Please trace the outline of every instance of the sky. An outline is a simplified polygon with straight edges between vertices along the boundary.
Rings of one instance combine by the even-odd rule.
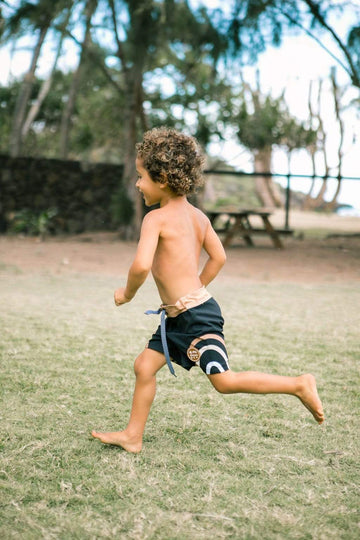
[[[260,88],[264,94],[270,93],[274,97],[279,97],[285,88],[285,98],[293,115],[304,121],[308,119],[308,99],[310,80],[314,86],[320,79],[324,80],[324,89],[322,101],[323,120],[328,139],[328,160],[333,169],[331,173],[336,176],[338,163],[337,156],[339,133],[339,128],[336,121],[334,103],[331,90],[329,76],[332,66],[336,65],[336,78],[339,85],[349,85],[349,77],[327,52],[308,36],[304,34],[286,35],[280,48],[270,47],[259,57],[255,68],[248,67],[244,72],[246,81],[254,80],[255,69],[260,69]],[[360,177],[360,109],[353,107],[342,112],[345,129],[344,157],[342,161],[342,176]],[[240,170],[253,171],[252,158],[249,153],[241,151],[233,139],[223,144],[213,145],[212,152],[226,157],[229,162]],[[360,180],[355,181],[344,181],[337,202],[354,206],[357,210],[356,214],[360,215]],[[305,151],[294,152],[291,164],[291,172],[299,174],[312,174],[312,167],[309,154]],[[273,173],[288,173],[287,154],[282,150],[276,148],[273,153],[272,166]],[[344,40],[347,30],[355,21],[354,14],[347,13],[341,21],[330,22]],[[306,179],[292,179],[291,184],[292,189],[308,192],[311,181]],[[347,90],[342,99],[345,106],[360,96],[360,90],[353,87]],[[322,41],[331,52],[341,58],[338,49],[330,39],[322,35]],[[331,198],[337,184],[336,180],[328,181],[327,199]],[[215,7],[219,5],[220,0],[206,0],[206,4]],[[318,172],[323,175],[323,163],[318,160]],[[316,189],[320,189],[321,181],[316,183]],[[285,187],[286,179],[280,181]]]
[[[310,81],[316,86],[320,78],[324,80],[323,86],[324,90],[322,101],[323,120],[328,139],[328,157],[333,176],[338,173],[338,162],[337,155],[340,132],[336,118],[333,98],[330,86],[329,74],[334,62],[316,43],[303,36],[287,37],[282,48],[270,48],[260,56],[257,66],[260,72],[260,87],[264,94],[270,93],[275,97],[280,96],[285,88],[285,98],[291,113],[299,119],[305,121],[308,117],[308,98]],[[345,129],[344,157],[342,161],[342,176],[360,177],[360,110],[352,107],[342,113]],[[252,171],[252,156],[248,153],[242,153],[235,141],[230,139],[227,143],[211,148],[212,152],[226,156],[229,162],[241,170]],[[360,180],[358,181],[343,181],[342,187],[338,200],[341,203],[354,205],[360,212]],[[299,174],[312,174],[312,165],[308,154],[305,150],[294,152],[291,163],[291,172]],[[278,148],[273,151],[272,168],[273,172],[288,173],[288,164],[286,152]],[[291,188],[306,192],[310,185],[310,180],[292,179]],[[342,102],[347,104],[359,97],[360,91],[354,88],[349,88],[343,97]],[[339,84],[346,85],[349,77],[337,66],[337,79]],[[327,197],[332,197],[337,181],[329,181]],[[254,67],[245,71],[245,78],[254,79]],[[318,160],[318,173],[323,174],[323,162]],[[316,185],[320,189],[320,179]]]
[[[328,136],[329,159],[333,174],[337,175],[337,144],[339,137],[339,130],[335,117],[334,103],[330,89],[329,76],[331,68],[336,62],[314,40],[303,34],[295,36],[287,35],[279,48],[269,47],[259,57],[257,67],[260,72],[260,86],[263,93],[270,93],[275,98],[285,90],[285,97],[291,113],[302,121],[308,118],[308,96],[310,80],[316,85],[320,78],[324,79],[325,92],[323,94],[322,105],[325,126]],[[360,110],[353,107],[344,111],[345,135],[344,156],[342,166],[342,175],[360,177]],[[251,172],[253,168],[251,155],[239,146],[232,133],[227,141],[210,145],[209,150],[211,154],[221,156],[238,169]],[[23,49],[18,52],[10,67],[10,48],[2,47],[0,51],[0,84],[6,84],[10,75],[20,77],[30,65],[30,54]],[[360,180],[358,181],[343,181],[338,202],[355,206],[360,216]],[[307,151],[294,152],[291,164],[291,172],[299,174],[312,174],[311,163]],[[284,151],[277,149],[273,152],[272,171],[286,174],[288,170],[287,156]],[[353,21],[353,14],[348,13],[340,23],[332,21],[336,30],[343,34]],[[311,180],[291,180],[291,188],[307,192]],[[342,99],[344,104],[348,104],[354,99],[359,98],[359,89],[349,88]],[[339,65],[336,74],[339,85],[349,85],[349,78]],[[45,76],[49,65],[49,52],[39,63],[39,74]],[[63,69],[75,62],[74,53],[69,49],[66,59],[62,60]],[[254,81],[255,67],[249,67],[244,70],[245,79],[249,82]],[[327,47],[339,56],[339,52],[330,40],[322,38]],[[336,180],[330,182],[326,198],[330,198],[336,185]],[[209,7],[218,7],[220,0],[202,0]],[[323,174],[322,165],[319,160],[319,173]],[[199,0],[191,0],[195,5]]]

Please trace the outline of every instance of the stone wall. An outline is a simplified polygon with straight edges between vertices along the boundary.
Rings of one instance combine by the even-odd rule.
[[[14,158],[4,155],[0,155],[0,229],[3,233],[8,229],[12,219],[17,212],[26,210],[37,216],[50,209],[56,209],[56,215],[52,221],[52,231],[56,233],[78,233],[86,231],[111,230],[115,228],[111,208],[114,195],[121,186],[123,167],[115,165],[58,160],[54,159],[40,159],[24,157]]]

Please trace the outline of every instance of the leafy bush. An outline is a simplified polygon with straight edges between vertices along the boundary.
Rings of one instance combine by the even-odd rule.
[[[58,212],[57,208],[50,208],[38,213],[26,208],[18,211],[12,215],[9,225],[9,231],[15,233],[21,233],[33,236],[39,236],[43,238],[46,234],[50,234],[53,230],[53,221]]]
[[[125,188],[121,185],[114,194],[112,198],[111,205],[111,213],[113,225],[116,226],[129,225],[131,222],[134,215],[134,204],[130,199],[128,194]]]

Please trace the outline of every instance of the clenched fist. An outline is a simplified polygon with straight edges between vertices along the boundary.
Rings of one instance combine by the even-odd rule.
[[[115,305],[118,306],[130,302],[131,299],[126,296],[125,293],[125,288],[121,287],[123,288],[118,288],[114,293],[114,297]]]

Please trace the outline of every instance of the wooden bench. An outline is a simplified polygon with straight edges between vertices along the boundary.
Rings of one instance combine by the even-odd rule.
[[[226,249],[231,243],[235,235],[241,235],[248,246],[255,246],[251,236],[258,235],[268,235],[271,239],[275,247],[280,249],[284,247],[279,234],[292,234],[294,231],[287,229],[274,229],[269,218],[271,213],[267,211],[257,210],[215,210],[207,212],[209,218],[216,232],[220,234],[224,234],[223,244]],[[251,222],[250,218],[256,216],[260,218],[264,227],[254,227]],[[221,216],[221,225],[219,223]]]

